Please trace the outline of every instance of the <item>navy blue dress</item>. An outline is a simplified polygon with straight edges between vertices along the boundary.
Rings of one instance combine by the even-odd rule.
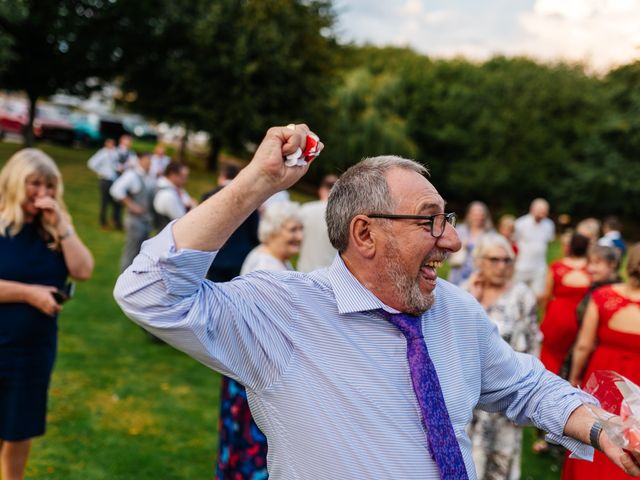
[[[11,441],[23,440],[44,434],[47,403],[47,393],[57,348],[57,317],[51,317],[25,303],[0,303],[0,439]],[[48,285],[63,288],[68,272],[62,253],[49,249],[33,224],[25,224],[16,237],[0,236],[0,279],[32,284]]]

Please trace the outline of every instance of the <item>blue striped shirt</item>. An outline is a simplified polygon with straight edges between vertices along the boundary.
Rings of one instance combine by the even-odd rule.
[[[126,314],[149,331],[208,366],[245,384],[254,419],[269,440],[268,464],[271,479],[439,479],[436,463],[430,457],[410,376],[404,336],[375,310],[393,311],[356,280],[338,255],[331,267],[308,274],[296,272],[257,272],[218,285],[203,279],[216,253],[176,249],[170,226],[146,243],[132,265],[119,277],[114,295]],[[476,478],[466,427],[476,406],[491,411],[502,411],[516,423],[532,423],[549,432],[551,438],[583,457],[591,457],[592,448],[562,435],[565,423],[572,410],[592,399],[546,370],[536,358],[515,352],[502,339],[476,299],[446,281],[438,279],[435,305],[421,317],[427,346],[438,373],[449,412],[470,478]]]

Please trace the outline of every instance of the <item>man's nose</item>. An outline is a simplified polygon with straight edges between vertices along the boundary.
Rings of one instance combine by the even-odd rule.
[[[442,236],[438,239],[437,244],[440,248],[453,252],[460,250],[462,245],[456,230],[451,224],[447,223],[446,222],[444,231]]]

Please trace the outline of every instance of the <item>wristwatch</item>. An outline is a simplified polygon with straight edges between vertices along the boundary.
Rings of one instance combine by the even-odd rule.
[[[599,421],[595,421],[592,426],[590,430],[589,437],[590,444],[598,451],[602,451],[599,440],[600,435],[603,429],[602,425]]]

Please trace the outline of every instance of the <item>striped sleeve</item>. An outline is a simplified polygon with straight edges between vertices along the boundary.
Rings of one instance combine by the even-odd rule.
[[[540,361],[531,355],[515,352],[500,337],[496,326],[487,319],[483,337],[485,353],[482,357],[482,390],[478,407],[489,412],[502,411],[509,419],[521,425],[532,423],[539,428],[549,432],[548,438],[553,442],[561,444],[573,452],[574,456],[580,458],[591,459],[594,451],[591,447],[571,438],[564,436],[564,427],[571,413],[577,408],[585,403],[598,404],[594,398],[573,387],[566,381],[546,370]]]
[[[264,272],[225,283],[214,283],[203,279],[216,253],[187,250],[176,251],[170,223],[159,235],[144,243],[140,253],[129,268],[118,279],[114,292],[114,297],[127,316],[151,333],[213,369],[235,379],[254,391],[268,388],[286,368],[293,354],[292,327],[287,308],[290,303],[286,283]]]

